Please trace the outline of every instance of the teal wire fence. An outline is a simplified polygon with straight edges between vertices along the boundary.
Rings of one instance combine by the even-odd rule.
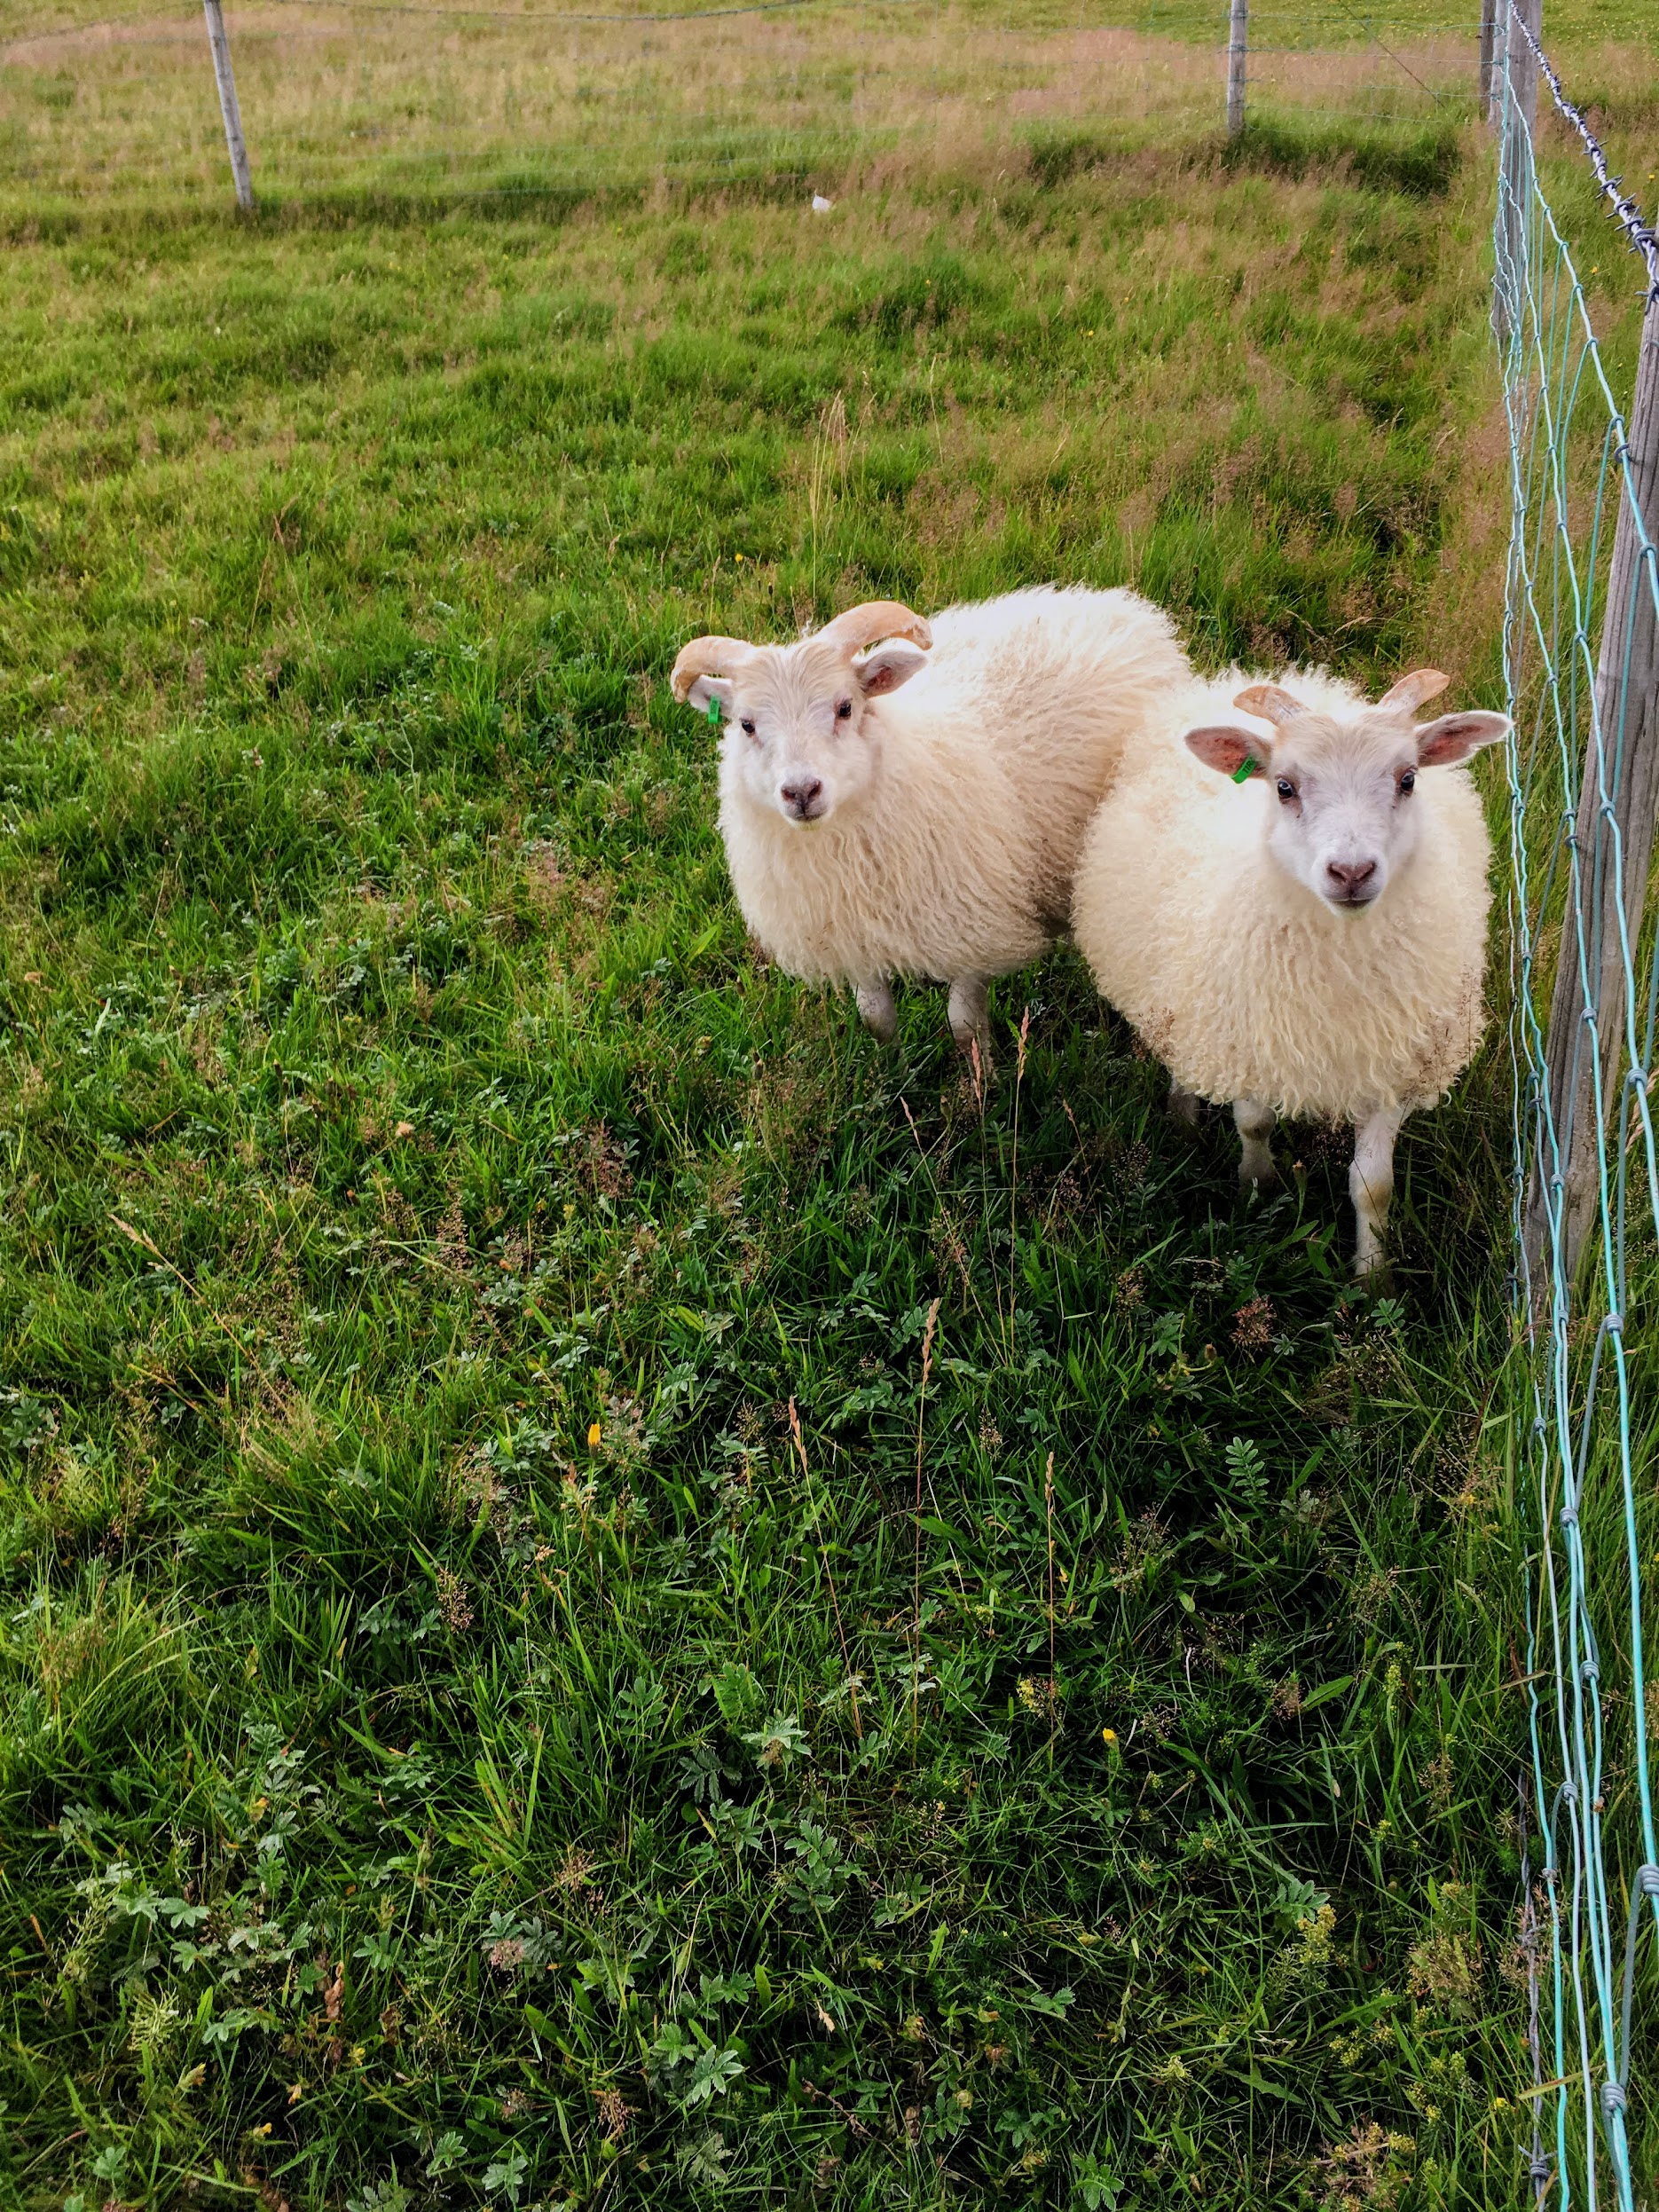
[[[1659,2132],[1642,2106],[1641,2061],[1655,1988],[1659,1891],[1646,1681],[1643,1569],[1655,1565],[1654,1315],[1659,1287],[1659,1180],[1651,1097],[1658,985],[1641,795],[1644,751],[1653,741],[1652,665],[1641,647],[1659,617],[1659,560],[1642,510],[1641,425],[1633,436],[1588,310],[1578,266],[1540,179],[1525,90],[1529,69],[1543,66],[1544,98],[1579,137],[1621,239],[1597,238],[1602,262],[1628,248],[1631,289],[1647,292],[1648,335],[1659,341],[1655,243],[1510,0],[1498,28],[1494,104],[1500,144],[1495,311],[1513,474],[1504,668],[1514,730],[1508,748],[1517,1315],[1522,1347],[1516,1468],[1524,1541],[1530,1767],[1520,1939],[1531,1987],[1530,2188],[1538,2205],[1651,2207]]]

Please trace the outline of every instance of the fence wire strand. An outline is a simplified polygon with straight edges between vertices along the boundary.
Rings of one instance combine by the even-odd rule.
[[[1516,30],[1537,61],[1557,110],[1579,136],[1604,197],[1608,200],[1632,249],[1642,256],[1653,289],[1659,292],[1659,243],[1654,226],[1642,221],[1638,201],[1620,189],[1620,181],[1612,176],[1606,154],[1579,108],[1568,98],[1555,69],[1512,0],[1512,15]]]
[[[1600,1024],[1602,880],[1623,881],[1618,809],[1627,728],[1637,718],[1629,665],[1600,670],[1597,645],[1620,506],[1639,534],[1634,589],[1659,607],[1655,548],[1638,501],[1626,429],[1569,248],[1538,179],[1532,132],[1515,91],[1514,67],[1529,45],[1563,116],[1582,139],[1627,242],[1655,275],[1653,232],[1609,174],[1606,156],[1512,3],[1498,34],[1499,195],[1495,232],[1497,311],[1514,498],[1506,595],[1505,676],[1514,728],[1508,749],[1517,1313],[1528,1342],[1521,1449],[1532,1819],[1544,1852],[1536,1890],[1524,1854],[1521,1932],[1530,1989],[1533,2130],[1529,2176],[1537,2203],[1636,2211],[1631,2129],[1632,2019],[1645,1918],[1659,1919],[1659,1877],[1647,1734],[1641,1543],[1653,1543],[1652,1476],[1633,1435],[1632,1363],[1644,1354],[1659,1270],[1659,1179],[1649,1096],[1659,975],[1642,910],[1619,919],[1623,1019]],[[1584,1012],[1574,1057],[1588,1054],[1595,1099],[1609,1103],[1598,1143],[1597,1216],[1584,1268],[1569,1269],[1563,1188],[1570,1132],[1559,1126],[1546,1043],[1556,959],[1576,963]],[[1579,803],[1584,778],[1594,778],[1592,849],[1584,850]],[[1526,1225],[1533,1204],[1545,1217],[1535,1280]]]

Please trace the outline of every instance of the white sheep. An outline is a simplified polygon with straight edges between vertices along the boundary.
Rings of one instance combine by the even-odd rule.
[[[1507,733],[1506,716],[1464,711],[1418,726],[1411,713],[1448,681],[1427,668],[1403,677],[1376,706],[1323,672],[1289,672],[1283,685],[1230,675],[1185,686],[1161,704],[1128,768],[1092,822],[1076,876],[1073,929],[1102,990],[1170,1069],[1172,1112],[1194,1119],[1199,1099],[1230,1103],[1242,1143],[1241,1182],[1270,1183],[1275,1173],[1268,1140],[1277,1114],[1353,1121],[1357,1135],[1349,1185],[1357,1220],[1356,1273],[1375,1268],[1392,1192],[1394,1141],[1407,1114],[1435,1100],[1470,1061],[1481,1036],[1490,845],[1479,796],[1460,762]]]
[[[1040,587],[944,611],[931,625],[894,602],[857,605],[811,636],[783,647],[701,637],[680,653],[672,677],[675,697],[723,718],[719,817],[733,886],[747,924],[769,956],[798,979],[853,987],[862,1019],[885,1042],[896,1033],[893,976],[931,977],[949,983],[948,1020],[958,1043],[988,1057],[987,983],[1043,953],[1066,925],[1075,861],[1090,815],[1158,697],[1189,673],[1168,618],[1131,592]]]

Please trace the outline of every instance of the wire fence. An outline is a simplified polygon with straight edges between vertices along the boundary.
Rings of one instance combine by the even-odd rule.
[[[1227,6],[1214,0],[716,0],[703,9],[663,0],[634,8],[499,0],[238,0],[224,13],[256,200],[342,192],[531,198],[672,184],[823,184],[868,168],[951,167],[983,149],[1092,127],[1132,138],[1221,126],[1226,86]],[[0,0],[0,204],[88,204],[161,194],[216,202],[227,197],[224,143],[199,0],[159,0],[130,11],[49,1],[26,16]],[[1470,114],[1474,96],[1476,23],[1442,0],[1258,2],[1252,10],[1247,73],[1251,114],[1282,112],[1385,127]]]
[[[1655,1424],[1650,1383],[1659,1266],[1659,1176],[1650,1097],[1659,989],[1650,894],[1659,571],[1647,516],[1659,522],[1659,264],[1652,236],[1514,0],[1497,27],[1495,106],[1500,140],[1495,305],[1513,477],[1504,666],[1514,731],[1509,751],[1517,1309],[1525,1351],[1517,1458],[1523,1540],[1530,1740],[1530,1830],[1543,1862],[1524,1859],[1521,1933],[1530,1983],[1531,2185],[1537,2202],[1636,2210],[1655,2174],[1655,2129],[1638,2098],[1657,1973],[1647,1924],[1659,1924],[1659,1876],[1648,1741],[1656,1712],[1644,1668],[1643,1566],[1654,1563]],[[1529,106],[1540,68],[1550,100],[1582,146],[1647,303],[1641,360],[1628,417],[1592,321],[1580,269],[1539,180]]]

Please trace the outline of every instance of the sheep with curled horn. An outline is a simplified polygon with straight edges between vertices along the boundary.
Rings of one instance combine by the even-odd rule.
[[[1407,1114],[1438,1099],[1471,1060],[1482,1035],[1490,842],[1480,798],[1462,762],[1509,731],[1505,715],[1468,710],[1417,724],[1414,711],[1447,687],[1438,670],[1415,669],[1375,704],[1322,671],[1291,671],[1278,682],[1230,673],[1173,689],[1090,827],[1075,878],[1073,931],[1104,996],[1131,1022],[1171,1072],[1171,1111],[1195,1119],[1199,1100],[1230,1103],[1242,1145],[1241,1182],[1267,1185],[1276,1177],[1269,1138],[1278,1114],[1351,1121],[1357,1135],[1348,1185],[1357,1223],[1356,1271],[1368,1275],[1381,1263],[1397,1133]]]
[[[801,980],[853,988],[864,1023],[885,1042],[896,1035],[895,977],[928,978],[949,985],[949,1023],[958,1043],[988,1059],[987,983],[1039,956],[1066,926],[1073,870],[1088,821],[1159,697],[1190,673],[1168,618],[1130,591],[1043,586],[946,610],[928,621],[892,601],[857,605],[798,642],[773,646],[710,635],[688,643],[672,669],[673,696],[722,721],[719,819],[733,886],[750,930],[776,964]]]

